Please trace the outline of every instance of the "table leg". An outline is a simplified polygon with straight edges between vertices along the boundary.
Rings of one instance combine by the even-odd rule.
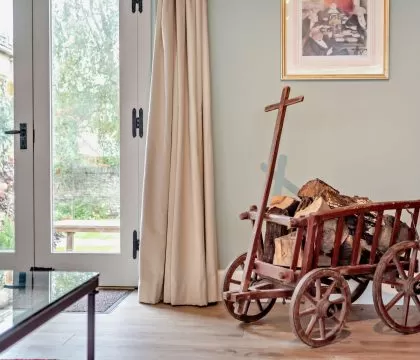
[[[96,290],[88,294],[88,332],[87,355],[87,359],[90,360],[94,360],[95,342],[95,296],[98,292]]]

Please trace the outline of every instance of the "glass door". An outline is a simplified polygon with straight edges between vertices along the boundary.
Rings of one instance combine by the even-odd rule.
[[[2,269],[28,270],[33,264],[34,254],[33,189],[33,142],[32,131],[33,127],[32,74],[32,0],[0,0],[0,7],[0,265]]]
[[[139,211],[142,164],[140,157],[145,142],[144,137],[133,136],[133,117],[139,117],[139,94],[144,97],[148,92],[142,90],[148,86],[147,75],[150,71],[150,1],[144,2],[142,14],[137,9],[133,14],[131,1],[119,0],[36,0],[34,4],[34,37],[37,47],[34,51],[35,79],[35,130],[36,134],[35,157],[35,263],[39,266],[65,270],[78,270],[97,271],[101,272],[101,285],[124,286],[138,285],[138,261],[133,256],[133,240],[139,227],[140,217]],[[144,58],[139,59],[139,50]]]

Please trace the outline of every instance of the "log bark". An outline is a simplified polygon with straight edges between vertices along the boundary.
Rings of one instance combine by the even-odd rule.
[[[292,263],[295,247],[297,232],[295,231],[275,239],[275,253],[273,261],[273,265],[278,265],[286,267],[290,267]],[[331,266],[331,258],[324,255],[320,255],[318,262],[318,266]],[[302,267],[303,251],[300,247],[297,265],[298,268]]]
[[[334,208],[341,207],[358,204],[365,204],[371,202],[368,197],[353,196],[353,197],[342,194],[337,190],[323,181],[317,178],[318,179],[311,180],[302,186],[298,193],[298,197],[302,199],[301,205],[298,211],[308,206],[308,203],[312,203],[316,198],[322,197],[326,201],[330,208]]]

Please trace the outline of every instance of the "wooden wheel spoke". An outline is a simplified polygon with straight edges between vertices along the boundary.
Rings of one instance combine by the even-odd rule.
[[[311,308],[306,309],[300,312],[299,311],[299,316],[300,316],[304,317],[302,316],[313,315],[315,313],[316,309],[315,307],[311,307]]]
[[[312,305],[316,306],[317,302],[312,296],[307,293],[304,293],[304,297],[309,300],[309,301]]]
[[[319,278],[317,278],[315,283],[316,289],[316,300],[321,300],[321,279]]]
[[[231,278],[230,283],[237,285],[241,285],[241,281],[239,280],[232,279]]]
[[[397,269],[400,276],[403,280],[405,280],[407,279],[407,275],[406,275],[400,262],[396,254],[394,254],[393,259],[393,261]]]
[[[404,291],[400,291],[402,292],[397,293],[394,297],[385,307],[386,311],[388,311],[403,297],[404,293]]]
[[[414,294],[410,297],[412,297],[412,299],[416,306],[418,311],[420,312],[420,301],[417,296],[417,295]]]
[[[405,294],[404,298],[403,315],[403,325],[406,326],[407,326],[408,314],[409,312],[410,296],[409,294]]]
[[[337,285],[337,281],[334,281],[327,289],[324,294],[323,297],[323,299],[328,299],[329,297],[330,296]]]
[[[246,302],[244,314],[248,314],[249,308],[250,308],[251,300],[246,300]]]
[[[317,315],[313,315],[305,331],[306,335],[309,336],[312,334],[313,330],[318,319],[318,317]]]
[[[395,287],[400,286],[404,286],[405,284],[406,283],[402,280],[400,279],[397,279],[393,280],[385,280],[381,283]]]
[[[325,319],[323,318],[319,318],[319,326],[321,338],[321,340],[325,340],[326,336],[325,335]]]
[[[335,299],[330,301],[330,303],[334,305],[343,304],[345,302],[345,298],[343,297],[339,297],[341,298]]]
[[[331,317],[331,319],[335,324],[340,325],[341,323],[339,319],[338,319],[335,315]]]
[[[257,304],[260,311],[262,312],[264,309],[260,300],[261,299],[256,299]]]

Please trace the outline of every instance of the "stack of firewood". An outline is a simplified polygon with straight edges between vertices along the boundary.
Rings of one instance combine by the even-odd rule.
[[[335,208],[359,204],[365,204],[371,202],[368,198],[364,197],[344,195],[320,179],[314,179],[305,184],[298,192],[298,199],[285,196],[274,196],[267,210],[268,213],[285,215],[297,218],[318,212]],[[277,265],[290,266],[293,255],[296,236],[296,231],[280,225],[268,222],[266,227],[264,253],[264,260]],[[347,216],[345,220],[341,241],[339,265],[348,265],[351,259],[353,238],[355,234],[357,222],[357,216]],[[368,262],[376,221],[376,213],[366,213],[364,221],[364,226],[359,255],[359,263]],[[337,219],[332,219],[324,222],[323,237],[321,247],[322,255],[320,259],[323,265],[328,265],[332,255],[335,239]],[[377,252],[379,257],[388,249],[394,223],[394,217],[390,215],[384,215],[383,217]],[[409,238],[409,226],[401,221],[400,231],[397,238],[397,243]],[[301,252],[297,266],[301,266],[302,256]]]

